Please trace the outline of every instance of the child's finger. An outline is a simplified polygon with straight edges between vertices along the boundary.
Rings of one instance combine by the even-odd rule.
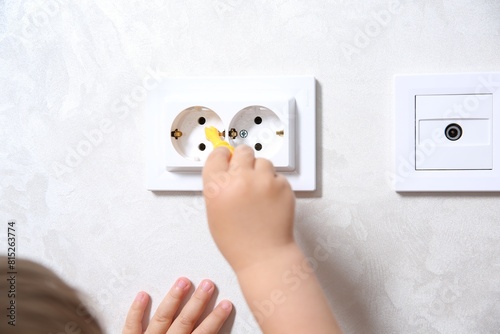
[[[202,322],[193,332],[192,334],[197,334],[208,333],[212,334],[218,333],[220,329],[229,316],[232,310],[232,306],[231,302],[225,300],[220,302],[217,306]]]
[[[246,169],[254,169],[255,158],[253,149],[246,145],[240,145],[236,147],[231,160],[229,163],[229,167],[231,170]]]
[[[187,278],[181,277],[176,282],[171,288],[158,307],[146,331],[146,334],[166,333],[172,324],[176,313],[182,301],[189,290],[191,283]]]
[[[266,159],[258,158],[259,159],[255,159],[255,170],[265,172],[270,173],[273,175],[275,175],[275,170],[274,166],[271,161],[270,161]]]
[[[124,328],[122,334],[143,334],[142,327],[142,321],[144,314],[145,310],[149,300],[149,296],[144,292],[139,292],[133,302],[128,312],[125,323]]]
[[[196,323],[206,307],[213,294],[215,287],[213,283],[209,280],[204,280],[196,290],[173,323],[169,331],[172,333],[191,333]]]

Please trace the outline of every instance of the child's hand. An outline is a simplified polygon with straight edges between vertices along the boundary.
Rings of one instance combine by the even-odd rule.
[[[209,227],[213,237],[220,250],[235,271],[242,269],[277,255],[279,251],[294,243],[293,234],[293,229],[295,198],[288,181],[282,176],[275,173],[272,163],[265,159],[255,158],[252,148],[246,146],[238,146],[235,150],[232,159],[228,148],[216,148],[208,158],[203,171],[204,193],[206,204]]]
[[[149,302],[149,296],[144,292],[139,292],[128,313],[122,334],[160,334],[171,333],[184,334],[195,333],[216,334],[228,317],[232,308],[232,304],[228,301],[222,301],[201,323],[198,327],[194,328],[204,310],[212,297],[215,287],[213,283],[208,280],[204,280],[187,303],[181,310],[178,316],[175,317],[180,305],[188,292],[192,283],[186,278],[179,278],[160,304],[158,308],[145,331],[143,331],[142,324],[145,310]]]
[[[341,333],[339,328],[312,268],[293,238],[293,227],[295,198],[290,186],[284,177],[276,174],[270,161],[263,159],[255,159],[253,150],[246,146],[238,146],[231,157],[229,150],[225,148],[216,148],[208,158],[203,171],[204,192],[209,226],[213,237],[220,250],[235,271],[243,293],[263,333]],[[301,273],[295,276],[294,271]]]

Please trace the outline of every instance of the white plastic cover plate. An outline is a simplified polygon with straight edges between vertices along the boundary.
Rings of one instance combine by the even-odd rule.
[[[493,103],[492,94],[478,94],[468,95],[459,94],[455,95],[416,95],[416,151],[425,152],[432,146],[433,153],[426,155],[425,159],[416,159],[416,170],[491,170],[493,165],[492,120],[492,111]],[[455,105],[464,107],[460,115],[454,109]],[[455,137],[450,137],[450,131],[456,131]]]
[[[417,75],[396,76],[395,81],[395,118],[396,122],[395,155],[395,172],[391,175],[397,192],[453,191],[500,191],[500,73],[472,73],[466,74]]]
[[[194,120],[186,118],[176,118],[182,111],[191,106],[198,108],[205,115],[204,119],[207,123],[223,124],[226,131],[233,122],[247,124],[248,120],[239,117],[238,112],[248,106],[269,106],[285,124],[281,124],[291,131],[285,131],[284,145],[274,142],[264,154],[271,154],[278,166],[277,170],[286,177],[295,191],[314,191],[316,187],[316,100],[315,79],[311,76],[287,76],[283,77],[174,77],[164,78],[159,86],[147,95],[145,131],[146,139],[146,188],[153,191],[202,191],[201,169],[206,152],[196,152],[197,143],[178,144],[172,137],[174,131],[171,127],[185,121],[191,127]],[[251,136],[248,136],[248,143],[253,143]],[[209,110],[217,112],[217,118]],[[247,130],[252,133],[249,123]],[[271,117],[270,122],[275,123]],[[199,135],[195,134],[197,141]]]

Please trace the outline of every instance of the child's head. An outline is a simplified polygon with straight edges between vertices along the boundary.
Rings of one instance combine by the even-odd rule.
[[[8,267],[8,260],[6,256],[0,256],[0,272],[2,276],[0,280],[0,290],[2,294],[0,300],[2,315],[0,322],[0,333],[70,334],[103,333],[97,322],[89,313],[81,301],[76,290],[67,285],[55,273],[43,266],[28,260],[16,259],[14,271]],[[15,319],[15,327],[8,323]],[[17,274],[7,274],[13,271]]]

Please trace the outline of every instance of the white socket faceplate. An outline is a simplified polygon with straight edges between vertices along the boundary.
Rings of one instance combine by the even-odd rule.
[[[395,78],[396,159],[395,172],[393,176],[396,191],[401,192],[412,191],[416,192],[433,191],[500,191],[500,73],[475,73],[469,74],[419,75],[399,76]]]
[[[188,77],[164,78],[160,86],[148,95],[146,110],[146,130],[147,189],[154,191],[202,191],[201,171],[207,155],[212,149],[211,144],[200,134],[206,125],[215,124],[219,131],[225,130],[227,140],[234,144],[242,142],[252,145],[261,144],[261,151],[255,150],[256,155],[270,159],[280,173],[286,176],[295,191],[314,191],[316,186],[315,95],[315,77],[221,77],[207,78]],[[178,117],[181,112],[192,107],[197,108],[193,114],[199,113],[206,115],[207,124],[199,125],[192,119],[185,120]],[[240,136],[234,140],[228,138],[229,130],[234,126],[240,134],[242,130],[248,130],[248,137],[244,139]],[[183,135],[177,139],[172,137],[172,132],[179,123],[193,136],[188,136],[185,130]],[[261,114],[263,120],[261,125],[251,124],[252,113]],[[206,150],[198,152],[198,147],[206,145]],[[253,107],[242,113],[238,113],[248,107]],[[212,110],[219,116],[213,117]]]

